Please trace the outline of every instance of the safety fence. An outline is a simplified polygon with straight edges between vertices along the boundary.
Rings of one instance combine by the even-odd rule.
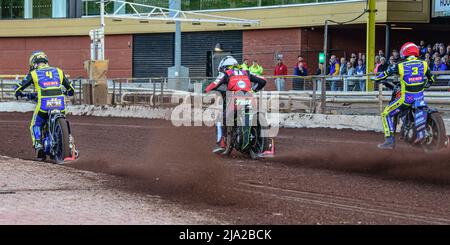
[[[267,88],[274,87],[282,78],[288,91],[271,91],[266,89],[258,93],[256,97],[260,100],[268,101],[268,111],[274,109],[285,112],[329,113],[342,114],[378,114],[391,99],[392,91],[378,83],[373,82],[374,75],[363,75],[359,76],[309,76],[301,77],[297,76],[271,77],[266,77],[269,84]],[[120,78],[108,80],[108,103],[116,105],[147,105],[153,107],[173,107],[183,102],[187,98],[193,98],[200,95],[204,97],[203,101],[206,106],[211,103],[208,96],[193,88],[201,90],[215,78],[199,77],[183,78],[190,83],[188,91],[180,91],[169,88],[169,78]],[[442,111],[450,111],[450,73],[442,73],[436,74],[436,82],[425,93],[425,101],[431,105],[438,108]],[[95,95],[95,81],[84,79],[71,79],[76,91],[76,95],[70,98],[71,104],[91,104]],[[0,101],[14,100],[14,86],[22,77],[0,77]],[[396,81],[399,77],[389,77],[388,81]],[[33,88],[29,88],[26,92],[31,92]]]

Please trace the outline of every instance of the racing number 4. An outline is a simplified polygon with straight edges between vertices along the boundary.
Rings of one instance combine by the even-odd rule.
[[[46,71],[46,73],[45,73],[48,78],[53,79],[53,73],[50,71]]]

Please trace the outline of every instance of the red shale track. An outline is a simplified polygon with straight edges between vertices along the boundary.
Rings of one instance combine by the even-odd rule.
[[[281,129],[276,142],[277,154],[276,158],[252,161],[236,153],[232,158],[217,157],[211,153],[214,137],[214,129],[206,127],[173,127],[169,121],[140,119],[80,117],[69,116],[81,156],[79,160],[68,165],[74,168],[123,176],[124,182],[109,187],[137,193],[158,195],[165,199],[178,203],[188,210],[208,213],[223,221],[238,224],[450,224],[450,151],[446,150],[434,155],[427,155],[416,149],[400,144],[395,152],[383,152],[376,149],[376,144],[383,140],[383,136],[377,133],[324,129]],[[33,151],[30,145],[28,126],[31,114],[9,113],[0,113],[0,155],[33,160]]]

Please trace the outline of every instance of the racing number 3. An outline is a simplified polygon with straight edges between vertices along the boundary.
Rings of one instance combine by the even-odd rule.
[[[53,73],[50,71],[46,71],[46,73],[45,73],[48,78],[53,79]]]
[[[412,75],[418,75],[419,73],[419,68],[417,67],[412,67],[412,72],[413,70]]]

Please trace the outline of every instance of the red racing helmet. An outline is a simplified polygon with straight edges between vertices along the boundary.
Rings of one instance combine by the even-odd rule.
[[[416,57],[420,56],[420,52],[418,46],[411,42],[407,42],[401,47],[400,51],[400,55],[402,59],[403,59],[410,56],[414,56]]]

